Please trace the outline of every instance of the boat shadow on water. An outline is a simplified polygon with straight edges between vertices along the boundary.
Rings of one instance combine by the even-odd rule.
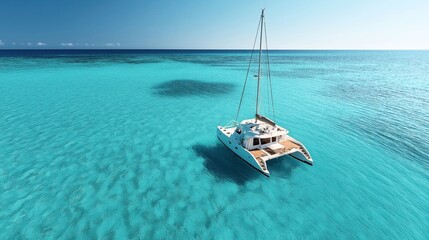
[[[231,93],[235,86],[234,84],[223,82],[208,82],[197,80],[178,79],[176,80],[172,80],[155,85],[152,89],[155,94],[168,97],[175,97],[198,96],[212,96],[223,95]]]
[[[192,148],[196,154],[204,159],[204,165],[210,174],[221,180],[230,181],[234,182],[240,185],[244,185],[246,182],[261,179],[266,179],[266,176],[254,169],[223,145],[219,143],[213,146],[207,146],[199,144],[194,145]],[[267,165],[271,173],[271,177],[278,178],[289,178],[293,172],[294,169],[301,165],[299,162],[292,160],[290,157],[287,156],[269,161]]]

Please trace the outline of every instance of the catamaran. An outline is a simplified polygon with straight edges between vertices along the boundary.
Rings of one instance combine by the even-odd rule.
[[[263,8],[260,18],[247,73],[237,113],[236,118],[225,126],[217,126],[217,136],[220,141],[233,152],[250,165],[265,175],[270,177],[270,173],[267,167],[267,161],[286,155],[290,155],[295,159],[313,166],[313,160],[309,152],[302,143],[290,136],[288,130],[278,125],[274,121],[260,113],[260,106],[262,73],[261,64],[263,56],[263,35],[265,35],[265,43],[267,42],[264,18],[264,10]],[[258,72],[255,76],[257,79],[256,110],[255,117],[237,122],[246,86],[256,41],[259,35],[259,51]],[[266,64],[267,80],[269,84],[271,99],[273,103],[271,81],[269,66],[268,47],[266,43]],[[272,112],[274,116],[274,104],[272,104]]]

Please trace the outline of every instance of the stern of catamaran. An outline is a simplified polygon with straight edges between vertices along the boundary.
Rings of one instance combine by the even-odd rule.
[[[248,164],[268,177],[270,174],[266,166],[265,161],[261,158],[263,154],[261,151],[248,151],[243,145],[242,138],[243,134],[242,129],[237,126],[231,125],[225,126],[217,126],[217,136],[220,141],[228,148],[234,153]]]
[[[305,163],[312,165],[313,161],[310,154],[304,145],[289,135],[289,131],[288,130],[277,125],[268,119],[259,116],[256,118],[242,121],[236,128],[243,132],[243,137],[242,144],[244,148],[249,151],[258,150],[263,153],[260,157],[265,161],[280,157],[284,155],[290,155],[294,158]]]

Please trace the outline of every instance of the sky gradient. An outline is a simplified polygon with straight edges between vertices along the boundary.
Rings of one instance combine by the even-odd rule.
[[[271,0],[199,1],[195,0],[169,1],[165,0],[153,1],[131,0],[126,1],[112,0],[46,0],[42,1],[20,0],[2,0],[0,4],[0,49],[53,49],[106,48],[145,49],[251,49],[261,8],[266,8],[267,33],[270,49],[429,49],[429,0],[363,0],[359,1],[341,0]]]

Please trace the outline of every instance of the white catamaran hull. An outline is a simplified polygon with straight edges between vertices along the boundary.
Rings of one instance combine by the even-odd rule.
[[[265,175],[267,176],[271,175],[267,169],[265,171],[260,165],[255,157],[247,150],[240,145],[238,143],[237,139],[230,139],[233,137],[229,137],[226,132],[225,132],[221,130],[221,126],[217,126],[217,136],[220,141],[234,153],[251,166]],[[235,129],[236,128],[230,130],[232,130],[232,133]]]
[[[295,159],[302,162],[312,166],[313,165],[313,161],[308,159],[307,158],[301,151],[295,151],[295,152],[288,154],[291,156]]]
[[[236,128],[234,127],[226,128],[218,125],[217,130],[217,136],[220,141],[233,152],[243,160],[250,165],[265,175],[270,177],[270,173],[267,168],[266,161],[273,159],[278,158],[285,155],[290,155],[292,158],[310,165],[313,165],[313,161],[310,155],[305,147],[299,142],[290,136],[286,136],[283,142],[278,143],[285,147],[274,151],[267,147],[263,147],[250,150],[250,151],[243,147],[240,143],[239,135],[235,132]]]

